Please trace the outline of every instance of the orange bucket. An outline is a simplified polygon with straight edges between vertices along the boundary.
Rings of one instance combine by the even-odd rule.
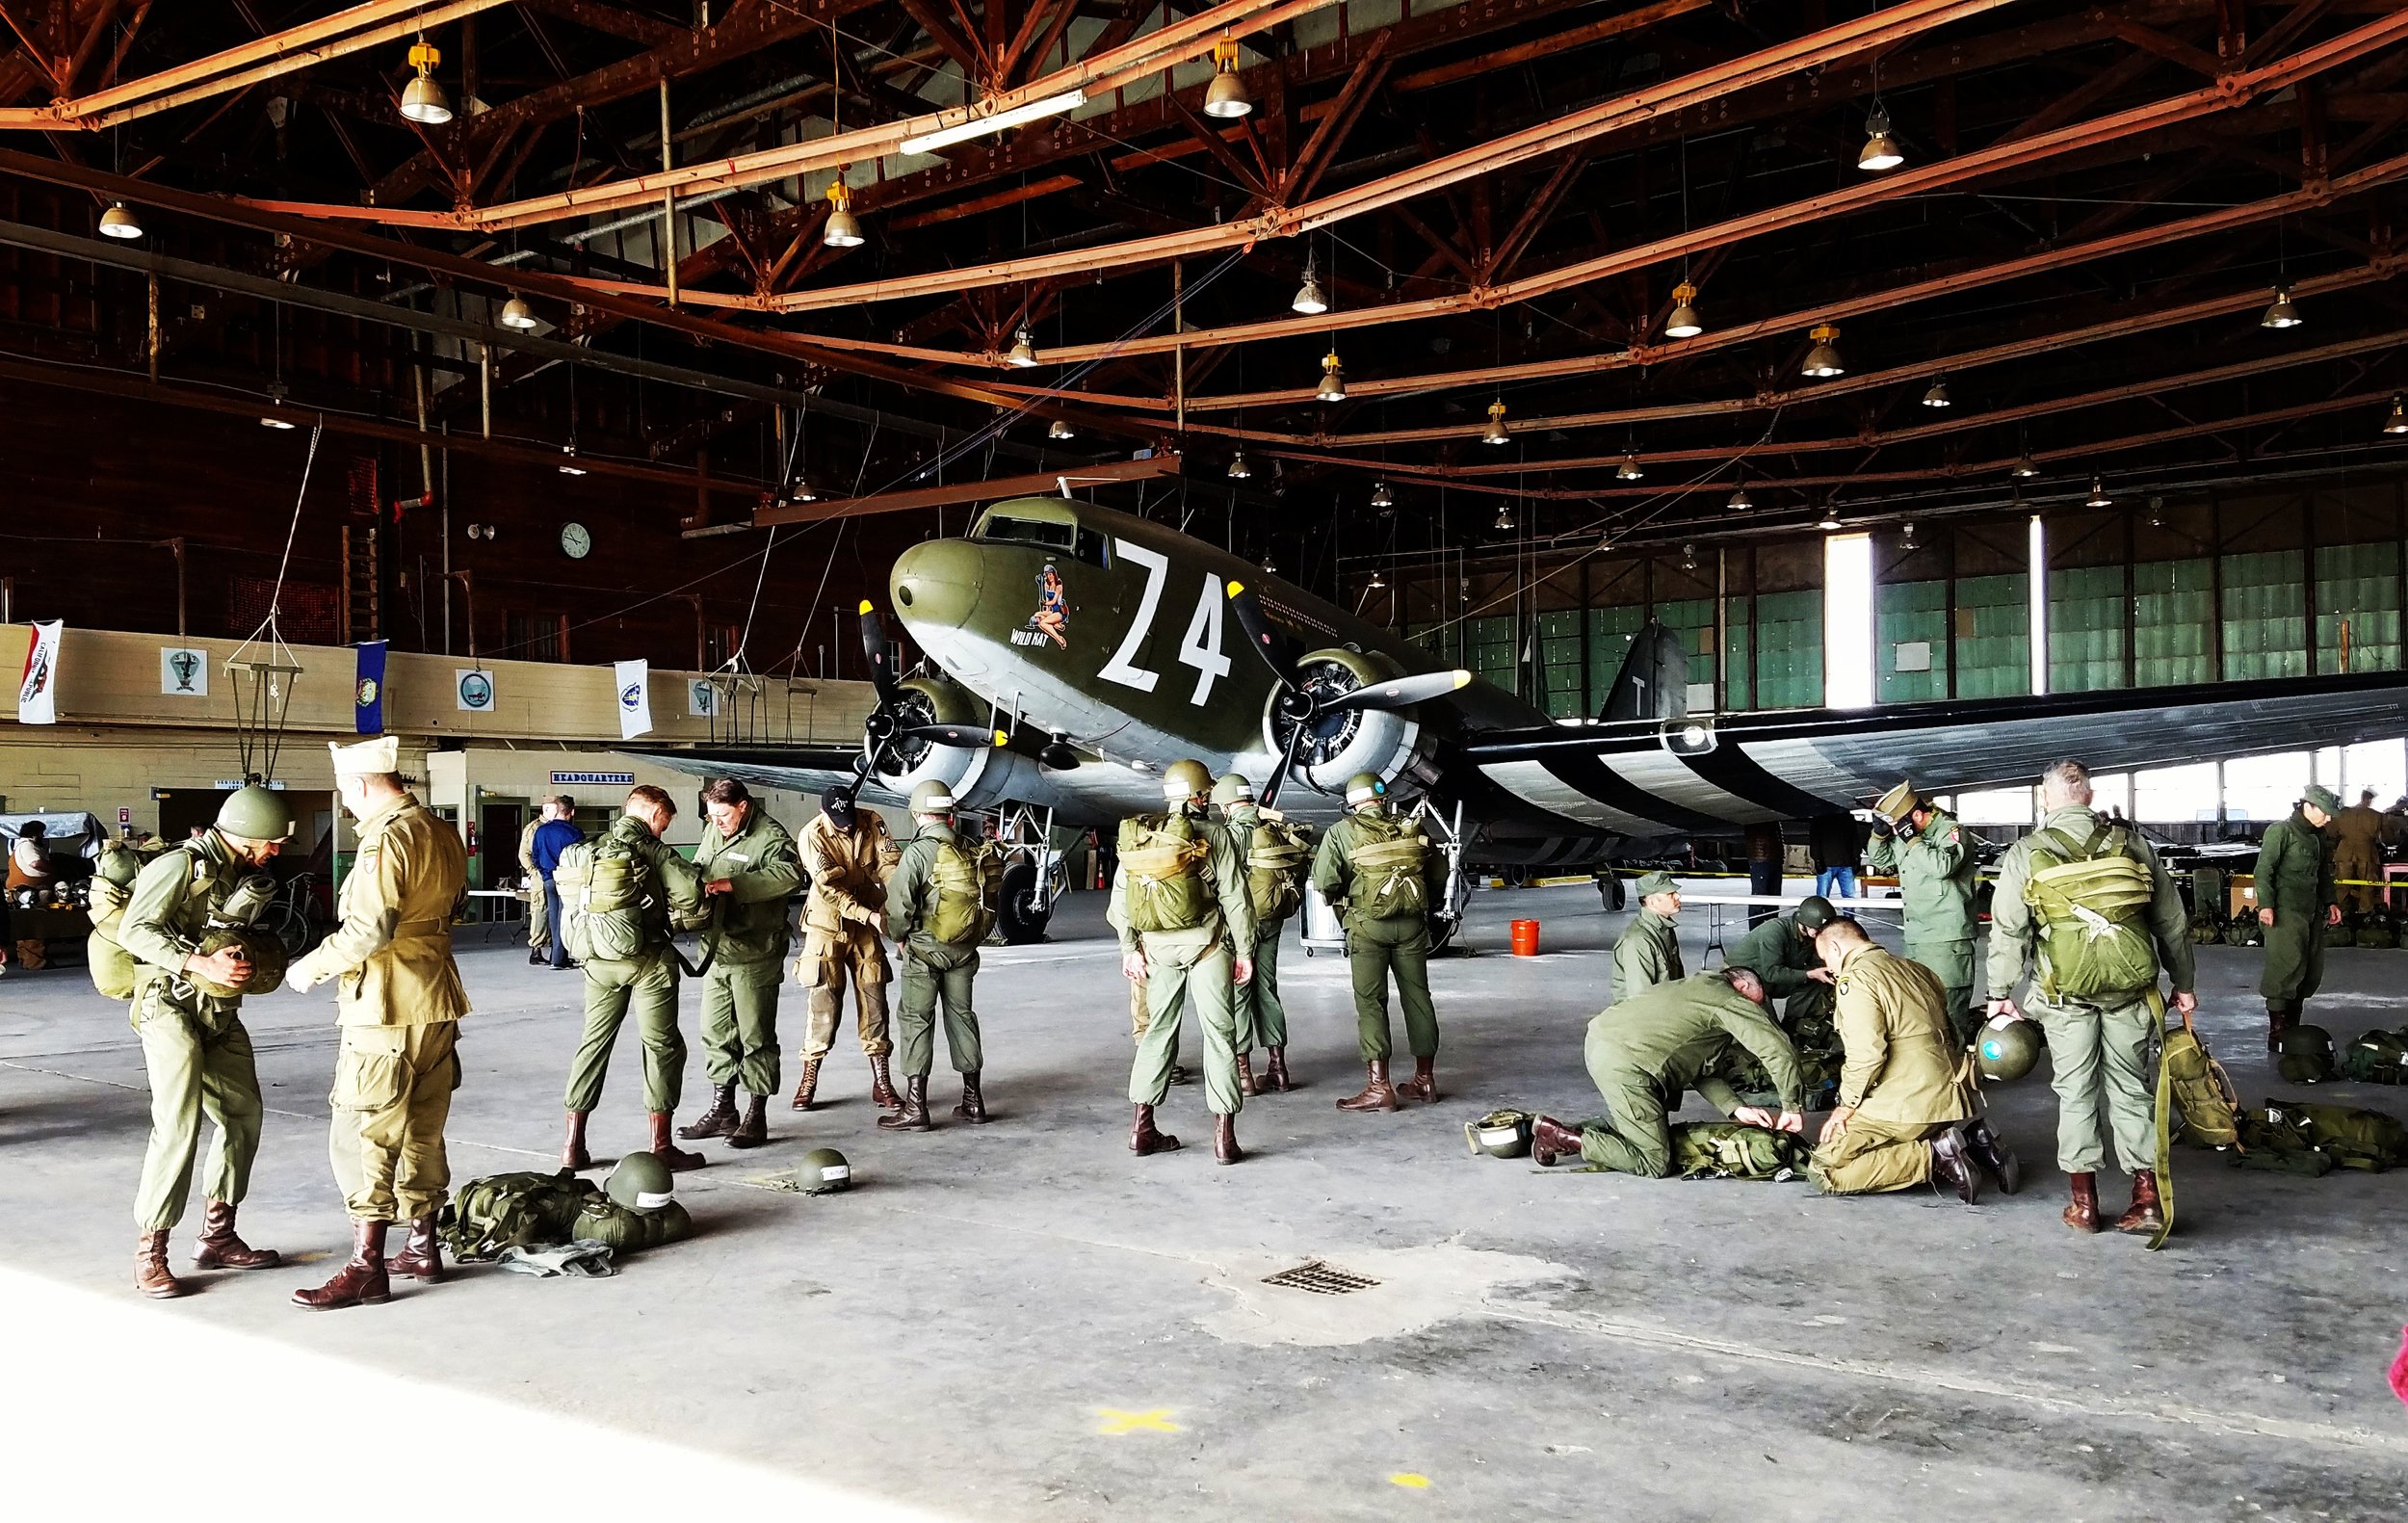
[[[1514,956],[1529,957],[1537,955],[1539,947],[1540,921],[1520,918],[1510,923],[1511,949]]]

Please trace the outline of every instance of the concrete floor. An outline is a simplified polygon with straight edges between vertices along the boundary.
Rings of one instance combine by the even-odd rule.
[[[2408,1174],[2302,1180],[2179,1159],[2183,1233],[2159,1255],[2115,1234],[2079,1240],[2060,1227],[2050,1091],[2039,1075],[1998,1093],[1994,1117],[2033,1176],[2023,1195],[1971,1208],[1927,1195],[1831,1201],[1797,1184],[1646,1182],[1467,1157],[1460,1124],[1500,1103],[1583,1116],[1595,1108],[1579,1055],[1620,922],[1579,887],[1478,894],[1468,939],[1483,955],[1437,964],[1443,1103],[1362,1118],[1330,1108],[1358,1079],[1343,963],[1286,954],[1299,1092],[1252,1101],[1240,1120],[1248,1162],[1215,1168],[1198,1087],[1175,1090],[1165,1119],[1189,1149],[1142,1161],[1125,1151],[1126,1008],[1096,895],[1072,900],[1050,945],[990,952],[981,985],[995,1125],[898,1138],[876,1133],[858,1052],[840,1049],[812,1116],[773,1111],[774,1145],[679,1177],[702,1235],[595,1282],[540,1282],[480,1269],[377,1308],[311,1315],[285,1304],[346,1243],[323,1145],[333,1028],[321,996],[256,999],[249,1015],[271,1112],[245,1230],[304,1267],[202,1277],[203,1295],[144,1303],[128,1288],[129,1203],[146,1125],[142,1059],[121,1013],[73,973],[9,974],[0,991],[0,1272],[74,1293],[45,1324],[70,1347],[80,1318],[255,1352],[229,1390],[302,1353],[432,1386],[465,1437],[490,1400],[674,1446],[702,1470],[733,1458],[960,1519],[1598,1517],[1642,1519],[2397,1518],[2408,1512],[2408,1416],[2383,1382],[2408,1306]],[[554,1154],[579,985],[499,944],[462,954],[474,1001],[451,1138],[455,1177],[544,1166]],[[2203,950],[2203,1027],[2250,1100],[2284,1090],[2262,1056],[2253,951]],[[2408,953],[2339,951],[2316,1014],[2341,1038],[2408,1020]],[[637,1057],[626,1036],[594,1128],[598,1155],[641,1142]],[[804,1149],[847,1150],[861,1183],[851,1195],[812,1198],[773,1188]],[[1312,1258],[1380,1279],[1379,1288],[1334,1300],[1263,1287],[1261,1276]],[[222,1440],[258,1477],[284,1463],[270,1434]],[[1504,957],[1507,917],[1541,919],[1546,956]],[[13,1487],[67,1480],[65,1458],[14,1460]],[[2322,1096],[2408,1112],[2408,1094],[2342,1084]],[[569,1462],[531,1460],[532,1495],[559,1500]],[[440,1476],[449,1462],[422,1440],[408,1450]],[[685,1116],[706,1095],[697,1053]]]

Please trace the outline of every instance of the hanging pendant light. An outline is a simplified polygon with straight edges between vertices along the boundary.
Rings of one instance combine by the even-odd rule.
[[[558,467],[559,473],[570,477],[581,477],[588,474],[587,470],[576,462],[577,450],[574,442],[563,445],[563,460]]]
[[[1645,474],[1634,451],[1627,453],[1616,473],[1618,479],[1625,481],[1637,481],[1643,479]]]
[[[1076,436],[1075,431],[1065,419],[1058,418],[1052,422],[1047,437],[1053,440],[1069,440]]]
[[[1009,365],[1016,368],[1033,368],[1038,361],[1031,331],[1025,325],[1017,329],[1014,343],[1007,357]]]
[[[2084,506],[2095,509],[2103,509],[2112,506],[2112,501],[2105,491],[2102,477],[2095,475]]]
[[[1507,409],[1501,398],[1492,402],[1487,410],[1488,422],[1481,436],[1484,443],[1494,446],[1501,446],[1509,442],[1509,433],[1505,421]]]
[[[1834,343],[1841,332],[1837,325],[1826,323],[1810,329],[1810,336],[1815,342],[1803,364],[1803,374],[1811,378],[1825,379],[1845,374],[1845,367]]]
[[[1214,45],[1213,51],[1216,72],[1205,93],[1202,109],[1206,116],[1221,119],[1234,119],[1245,117],[1253,111],[1253,104],[1236,71],[1240,49],[1233,37],[1226,35]]]
[[[1916,546],[1916,525],[1910,521],[1902,525],[1900,536],[1901,544],[1910,550]]]
[[[441,52],[421,36],[408,51],[407,61],[418,72],[405,87],[399,106],[400,113],[406,119],[421,125],[437,126],[450,122],[454,114],[445,92],[432,76],[432,71],[441,62]]]
[[[1343,401],[1347,395],[1343,376],[1343,365],[1334,346],[1322,362],[1322,378],[1316,394],[1317,400],[1325,404]]]
[[[538,326],[538,321],[530,305],[518,295],[512,294],[504,304],[499,315],[499,321],[503,326],[519,330],[529,330]]]
[[[1243,480],[1249,479],[1252,473],[1241,446],[1232,457],[1227,469],[1227,476],[1234,480]]]
[[[1687,542],[1682,545],[1683,559],[1681,563],[1681,568],[1686,571],[1694,571],[1697,565],[1696,545],[1692,542]]]
[[[2027,448],[2022,451],[2009,471],[2013,477],[2027,479],[2034,477],[2040,474],[2039,468]]]
[[[1367,590],[1374,591],[1386,590],[1387,584],[1379,568],[1375,567],[1367,585]]]
[[[1827,532],[1836,531],[1844,527],[1833,507],[1826,505],[1818,522],[1818,529]]]
[[[2274,299],[2262,315],[2261,326],[2270,328],[2286,328],[2301,326],[2304,320],[2292,300],[2288,284],[2279,284],[2274,287]]]
[[[118,201],[105,210],[98,221],[98,230],[103,236],[119,240],[131,240],[141,238],[144,231],[136,216],[123,201]]]
[[[1945,378],[1935,378],[1920,400],[1924,407],[1935,408],[1946,408],[1952,405]]]
[[[1903,165],[1904,157],[1891,136],[1891,121],[1885,105],[1876,100],[1868,121],[1868,139],[1858,158],[1858,169],[1870,172],[1885,171]]]
[[[1750,512],[1755,506],[1743,483],[1731,494],[1726,504],[1726,511],[1734,512]]]
[[[1370,506],[1376,510],[1392,510],[1395,506],[1394,498],[1387,485],[1383,482],[1375,482],[1370,500]]]
[[[2408,433],[2408,399],[2404,399],[2402,393],[2395,393],[2391,400],[2390,412],[2380,431],[2387,434],[2397,434]]]
[[[852,194],[844,177],[844,167],[840,166],[836,177],[827,188],[825,196],[833,206],[824,227],[823,242],[827,247],[845,249],[861,246],[865,241],[858,220],[851,209]]]
[[[1515,520],[1510,502],[1501,503],[1494,527],[1499,531],[1512,531],[1515,527]]]
[[[1676,303],[1667,321],[1664,332],[1667,337],[1678,339],[1696,336],[1704,330],[1693,304],[1699,291],[1694,285],[1685,279],[1676,286],[1673,294]]]
[[[1293,310],[1303,315],[1319,315],[1328,310],[1328,302],[1319,283],[1314,258],[1308,252],[1308,260],[1302,282],[1291,304]]]

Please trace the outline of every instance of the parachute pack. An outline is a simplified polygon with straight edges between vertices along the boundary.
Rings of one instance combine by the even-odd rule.
[[[1390,821],[1361,814],[1351,821],[1363,837],[1347,855],[1350,874],[1348,895],[1348,910],[1376,921],[1426,913],[1427,907],[1425,875],[1427,844],[1417,820]]]
[[[620,1205],[597,1186],[571,1173],[523,1171],[483,1177],[460,1187],[442,1213],[439,1228],[445,1247],[460,1262],[483,1262],[498,1258],[506,1247],[559,1245],[574,1241],[599,1241],[620,1251],[636,1250],[691,1236],[691,1220],[680,1203],[672,1201],[651,1214]]]
[[[1211,847],[1191,817],[1181,814],[1124,818],[1117,833],[1117,852],[1125,874],[1127,917],[1131,929],[1141,932],[1191,930],[1206,925],[1216,907],[1214,887],[1205,880]]]
[[[2078,844],[2057,829],[2044,828],[2028,837],[2031,844],[2028,892],[2043,923],[2038,982],[2046,995],[2089,998],[2129,993],[2154,985],[2159,969],[2154,941],[2139,916],[2155,896],[2155,881],[2127,829],[2101,825],[2087,842]]]
[[[982,838],[964,846],[957,838],[937,845],[931,874],[935,900],[924,928],[930,937],[949,946],[979,945],[991,933],[999,915],[1004,867],[1002,851],[996,842]]]
[[[117,930],[130,894],[129,888],[97,875],[90,882],[90,911],[92,928],[87,938],[87,967],[97,992],[112,1000],[130,1000],[136,987],[136,961],[117,939]]]
[[[1811,1150],[1802,1138],[1737,1121],[1678,1123],[1668,1127],[1674,1171],[1682,1178],[1729,1178],[1780,1181],[1798,1176],[1805,1168]]]
[[[622,960],[641,957],[644,942],[642,911],[649,898],[646,866],[624,841],[610,833],[563,851],[552,880],[562,899],[562,933],[568,953],[577,959]]]
[[[2320,1152],[2334,1167],[2377,1173],[2408,1162],[2408,1126],[2384,1112],[2338,1105],[2270,1098],[2240,1118],[2245,1147],[2287,1156]]]
[[[1244,863],[1248,899],[1259,926],[1269,927],[1290,918],[1301,906],[1303,872],[1314,852],[1308,828],[1290,823],[1275,810],[1263,809],[1250,831]]]
[[[2360,1082],[2397,1085],[2408,1081],[2408,1026],[2397,1031],[2370,1030],[2352,1041],[2340,1057],[2340,1069],[2349,1079]],[[2291,1077],[2287,1069],[2284,1077]]]
[[[2181,1024],[2163,1031],[2160,1060],[2159,1098],[2161,1107],[2168,1097],[2179,1118],[2172,1135],[2196,1145],[2219,1149],[2231,1147],[2241,1141],[2238,1120],[2239,1104],[2237,1088],[2186,1019]],[[2160,1116],[2161,1136],[2169,1118]]]

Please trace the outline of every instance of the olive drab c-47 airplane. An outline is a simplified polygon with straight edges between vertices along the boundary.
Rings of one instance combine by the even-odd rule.
[[[2103,773],[2373,739],[2408,731],[2408,675],[2387,672],[2033,696],[1714,714],[1688,710],[1687,653],[1678,635],[1652,624],[1639,634],[1597,719],[1555,722],[1520,697],[1436,662],[1389,632],[1171,527],[1066,497],[1011,498],[987,507],[963,538],[926,540],[900,555],[889,577],[893,611],[927,656],[928,670],[903,677],[878,613],[863,604],[863,637],[879,696],[858,750],[748,745],[657,753],[650,758],[682,771],[807,791],[852,786],[876,802],[899,806],[920,780],[947,781],[965,811],[1003,815],[1043,841],[1051,827],[1111,827],[1120,817],[1161,808],[1160,771],[1185,756],[1246,775],[1289,816],[1322,823],[1339,816],[1346,779],[1370,771],[1424,813],[1462,865],[1585,868],[1671,840],[1860,808],[1904,777],[1948,792],[2026,782],[2062,755]],[[1052,899],[1043,872],[1027,865],[1007,881],[1006,933],[1040,932]]]

